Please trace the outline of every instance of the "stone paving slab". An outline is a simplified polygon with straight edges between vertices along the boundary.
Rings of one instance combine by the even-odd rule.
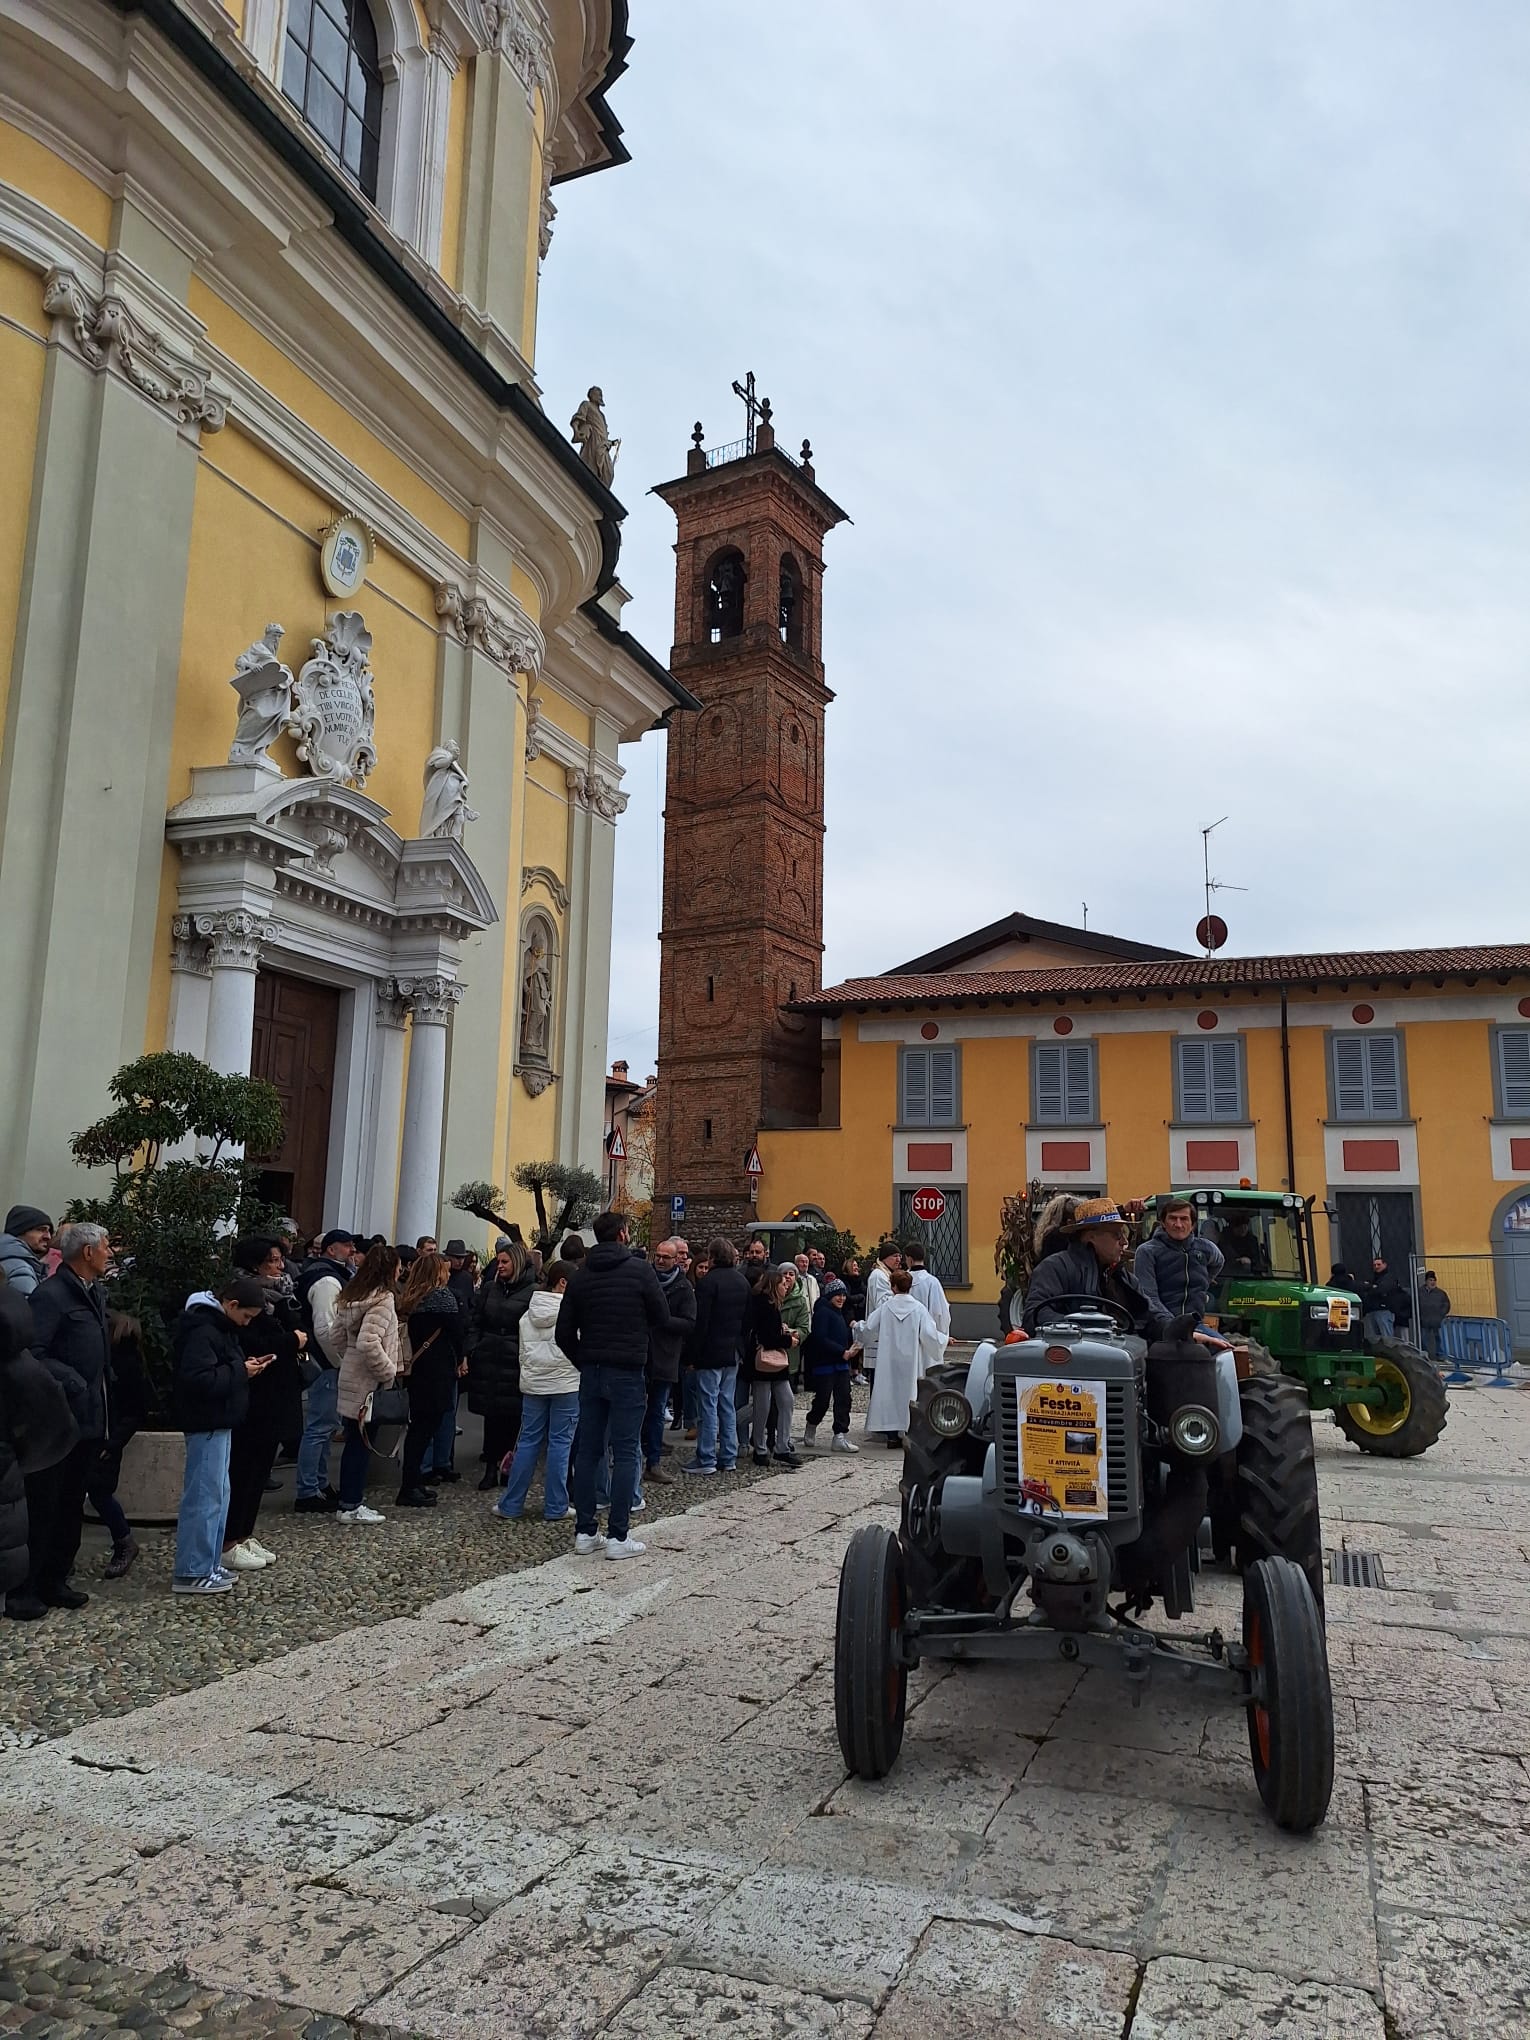
[[[870,1451],[742,1490],[712,1492],[653,1525],[650,1554],[622,1568],[570,1556],[457,1587],[438,1601],[49,1743],[0,1753],[0,1932],[73,1945],[147,1979],[178,1967],[206,2004],[280,2000],[329,2040],[362,2025],[420,2036],[796,2036],[1232,2040],[1263,2030],[1287,2040],[1492,2040],[1530,2030],[1523,1827],[1530,1818],[1530,1481],[1530,1403],[1477,1397],[1425,1463],[1365,1461],[1326,1424],[1316,1431],[1329,1540],[1392,1558],[1386,1590],[1334,1589],[1329,1597],[1340,1773],[1329,1823],[1313,1838],[1281,1836],[1257,1805],[1241,1714],[1162,1688],[1135,1710],[1099,1671],[927,1665],[913,1675],[901,1763],[878,1785],[847,1779],[833,1728],[832,1637],[838,1557],[856,1525],[894,1520],[896,1459]],[[1237,1583],[1208,1572],[1196,1621],[1236,1628]],[[1479,1543],[1459,1526],[1496,1510]]]

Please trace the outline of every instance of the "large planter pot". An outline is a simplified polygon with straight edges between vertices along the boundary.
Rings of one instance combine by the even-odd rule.
[[[139,1430],[131,1437],[124,1451],[116,1493],[117,1499],[131,1523],[143,1525],[175,1523],[178,1515],[185,1464],[185,1438],[180,1431]]]

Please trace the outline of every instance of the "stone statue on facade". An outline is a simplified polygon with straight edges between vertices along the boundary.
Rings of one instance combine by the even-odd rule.
[[[295,683],[295,704],[287,726],[298,741],[298,756],[315,776],[349,782],[362,789],[378,758],[372,742],[375,719],[373,678],[368,659],[373,639],[358,611],[340,611],[331,620],[323,638],[312,640],[313,656],[302,668]]]
[[[424,793],[418,833],[420,838],[438,837],[461,841],[466,824],[478,819],[477,811],[471,810],[467,800],[469,781],[459,762],[459,746],[453,739],[429,753],[424,767]]]
[[[267,756],[270,746],[286,727],[293,709],[294,675],[277,657],[284,630],[278,623],[268,624],[261,638],[239,655],[230,684],[239,696],[240,709],[235,734],[227,759],[231,766],[259,766],[276,773],[280,770]]]
[[[610,438],[603,408],[603,394],[599,386],[592,386],[571,420],[571,437],[578,448],[583,461],[607,488],[612,484],[615,462],[622,441]]]
[[[533,933],[528,948],[522,978],[520,1053],[522,1062],[546,1064],[549,1057],[553,991],[552,976],[547,948],[538,933]]]

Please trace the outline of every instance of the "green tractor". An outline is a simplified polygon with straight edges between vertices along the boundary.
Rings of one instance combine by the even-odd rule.
[[[1218,1245],[1228,1263],[1208,1313],[1220,1330],[1266,1350],[1283,1373],[1302,1384],[1312,1410],[1331,1410],[1341,1431],[1363,1451],[1390,1458],[1417,1457],[1438,1440],[1447,1420],[1447,1396],[1429,1356],[1404,1338],[1366,1342],[1358,1297],[1318,1285],[1311,1203],[1297,1194],[1241,1188],[1201,1189],[1185,1192],[1196,1211],[1197,1227]],[[1169,1200],[1159,1197],[1146,1200],[1145,1217],[1150,1231],[1156,1208]]]

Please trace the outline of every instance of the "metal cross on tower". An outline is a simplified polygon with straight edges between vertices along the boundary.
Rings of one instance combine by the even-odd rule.
[[[757,420],[763,415],[769,415],[769,401],[756,398],[756,378],[753,371],[748,371],[743,383],[735,379],[732,384],[733,392],[743,401],[746,412],[746,430],[745,441],[747,453],[752,454],[755,450]]]

